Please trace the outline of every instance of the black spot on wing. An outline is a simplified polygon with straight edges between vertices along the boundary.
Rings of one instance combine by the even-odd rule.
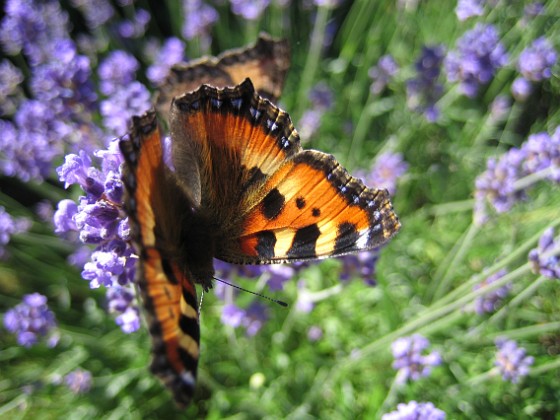
[[[299,258],[307,258],[316,256],[316,242],[320,235],[320,231],[317,224],[313,224],[297,230],[290,248],[287,253],[288,257]]]
[[[276,187],[267,194],[262,203],[263,214],[267,219],[272,220],[279,216],[284,206],[285,202],[285,198]]]
[[[302,209],[304,208],[306,203],[304,197],[298,197],[296,200],[296,205],[298,209]]]
[[[341,223],[338,227],[338,231],[334,249],[335,253],[341,252],[354,246],[359,238],[359,233],[358,233],[354,224],[345,222],[347,223]]]
[[[312,215],[315,217],[319,217],[321,214],[321,210],[318,208],[313,208],[312,211]]]
[[[276,237],[274,233],[270,231],[262,231],[257,234],[258,241],[257,243],[256,250],[260,258],[267,259],[272,259],[274,256],[274,249],[276,242]]]

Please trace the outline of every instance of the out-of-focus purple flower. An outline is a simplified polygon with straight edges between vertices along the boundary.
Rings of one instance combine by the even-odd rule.
[[[523,176],[522,165],[526,155],[525,151],[516,148],[512,148],[498,159],[492,158],[488,159],[486,171],[479,176],[475,182],[476,189],[475,194],[475,205],[474,209],[475,223],[480,224],[485,223],[487,219],[486,204],[490,203],[498,213],[502,213],[506,212],[518,201],[525,197],[525,190],[516,188],[515,182]]]
[[[277,264],[268,266],[266,271],[269,277],[267,281],[267,284],[271,291],[276,291],[283,290],[284,283],[292,279],[295,273],[293,268],[288,265],[279,265]]]
[[[541,2],[534,2],[525,6],[524,11],[525,16],[530,17],[534,17],[540,15],[544,12],[544,4]]]
[[[552,68],[555,64],[557,60],[557,53],[548,40],[544,37],[541,37],[536,40],[528,47],[524,49],[520,55],[517,63],[517,67],[522,76],[529,81],[538,82],[551,77],[552,73]]]
[[[240,327],[244,327],[248,336],[253,336],[261,329],[263,324],[268,318],[267,307],[259,302],[254,302],[246,309],[242,309],[233,304],[229,304],[225,305],[222,312],[221,321],[224,325],[229,325],[235,328]]]
[[[511,289],[511,284],[507,284],[499,288],[485,294],[477,297],[474,302],[474,311],[480,315],[486,313],[490,313],[495,311],[501,303],[504,298],[508,295]],[[483,289],[508,273],[506,270],[502,269],[486,279],[479,284],[474,286],[473,290]]]
[[[347,255],[339,258],[343,263],[340,279],[344,281],[348,281],[356,277],[360,278],[368,285],[373,287],[376,283],[376,265],[379,258],[379,249],[362,252],[355,254]]]
[[[309,313],[314,307],[314,300],[312,294],[306,287],[304,281],[298,281],[297,287],[298,293],[297,300],[295,306],[296,310],[303,313]]]
[[[139,311],[137,307],[129,307],[126,311],[116,317],[115,322],[121,329],[124,333],[129,334],[137,331],[140,327],[140,318]]]
[[[151,107],[150,94],[144,85],[134,80],[132,83],[122,86],[117,90],[107,99],[101,102],[100,109],[104,125],[116,136],[124,135],[127,131],[132,116],[144,114]]]
[[[123,332],[129,334],[136,331],[140,328],[140,317],[135,296],[134,290],[128,286],[123,287],[118,285],[107,289],[106,298],[109,312],[116,315],[116,324],[120,326]]]
[[[430,345],[429,340],[418,334],[411,335],[413,336],[399,338],[392,343],[392,350],[395,360],[392,366],[398,370],[396,380],[397,383],[404,383],[408,380],[416,381],[422,377],[430,376],[432,367],[441,364],[441,358],[437,350],[427,354],[422,354]]]
[[[16,111],[18,105],[23,99],[23,91],[20,85],[24,79],[23,75],[20,70],[16,67],[7,59],[3,59],[0,63],[0,97],[2,100],[0,103],[0,116],[11,115]]]
[[[457,42],[457,51],[453,51],[449,53],[445,61],[448,80],[452,82],[459,82],[462,90],[465,95],[469,97],[475,97],[480,86],[489,83],[494,76],[497,70],[505,65],[508,60],[508,56],[504,46],[500,41],[498,32],[494,26],[490,25],[477,24],[475,28],[465,33]]]
[[[210,30],[213,24],[218,20],[219,16],[216,10],[202,0],[183,0],[183,5],[184,21],[182,29],[182,34],[185,39],[190,40],[198,36],[205,38],[209,38]]]
[[[410,109],[423,113],[426,118],[429,122],[435,122],[439,117],[439,110],[436,106],[436,101],[440,98],[443,91],[443,85],[438,82],[445,53],[443,46],[438,45],[436,46],[424,46],[421,54],[419,58],[415,63],[416,77],[407,82],[407,104]]]
[[[398,180],[408,171],[408,163],[404,159],[401,153],[386,152],[377,157],[370,173],[365,176],[366,184],[375,186],[377,188],[384,188],[388,190],[391,195],[395,195]]]
[[[0,168],[4,175],[17,177],[26,182],[32,179],[40,180],[49,175],[53,160],[62,154],[62,146],[60,139],[68,134],[69,126],[57,120],[53,111],[48,105],[42,102],[33,100],[26,100],[21,104],[14,117],[15,125],[5,120],[0,120],[0,128],[2,132],[0,139]]]
[[[533,272],[537,273],[549,278],[556,279],[560,279],[560,241],[554,237],[554,228],[548,228],[539,239],[538,248],[532,249],[529,253],[529,262],[531,263]]]
[[[318,326],[312,326],[308,329],[307,336],[309,341],[314,342],[319,341],[323,336],[323,330]]]
[[[534,358],[526,355],[525,349],[518,347],[516,342],[513,340],[508,340],[504,338],[500,338],[496,340],[496,345],[498,350],[495,363],[504,381],[509,381],[513,383],[519,382],[520,378],[527,375],[530,370],[530,366],[534,363]]]
[[[527,174],[531,174],[548,170],[550,171],[546,178],[552,181],[560,184],[560,125],[551,136],[544,132],[534,134],[529,136],[527,140],[521,147],[527,155],[523,163],[523,169]]]
[[[160,85],[166,78],[172,66],[185,60],[185,43],[176,37],[171,37],[166,40],[156,55],[153,64],[148,67],[146,74],[149,80],[155,85]]]
[[[130,83],[135,80],[136,72],[139,68],[139,64],[135,57],[125,51],[117,50],[112,52],[100,63],[97,71],[100,79],[100,91],[106,95],[111,95],[122,86]]]
[[[371,93],[377,95],[381,93],[399,70],[399,66],[391,55],[387,54],[380,57],[376,65],[369,69],[368,74],[372,81],[370,88]]]
[[[144,35],[146,28],[148,24],[151,19],[151,16],[149,12],[143,9],[138,9],[135,16],[133,20],[124,20],[118,25],[117,30],[120,36],[126,39],[131,38],[138,38]]]
[[[103,25],[105,23],[114,15],[115,11],[109,0],[71,0],[71,4],[81,12],[84,16],[89,28],[93,29]]]
[[[30,220],[23,218],[13,218],[10,214],[6,212],[4,207],[0,205],[0,258],[6,257],[6,246],[10,241],[12,235],[24,232],[28,230],[31,226]]]
[[[457,6],[455,10],[457,17],[460,21],[464,21],[471,17],[476,16],[482,16],[483,12],[483,8],[485,0],[458,0]]]
[[[342,0],[313,0],[313,2],[316,6],[321,7],[334,8],[338,6],[338,5],[342,3]]]
[[[326,111],[333,107],[334,99],[334,95],[332,91],[325,82],[320,82],[312,87],[309,92],[308,96],[313,108],[320,111]]]
[[[55,229],[56,234],[63,235],[69,232],[77,230],[77,227],[74,218],[78,211],[78,207],[76,203],[72,200],[68,199],[62,199],[58,204],[57,210],[55,212],[53,218]]]
[[[308,140],[316,133],[320,126],[323,112],[318,110],[312,109],[307,109],[303,114],[299,122],[298,127],[298,131],[300,138],[304,141]]]
[[[435,407],[433,403],[429,402],[421,402],[411,401],[407,404],[401,403],[397,405],[397,410],[383,415],[381,420],[444,420],[446,416],[445,412]]]
[[[61,10],[59,2],[55,1],[15,0],[7,0],[4,8],[5,16],[0,25],[0,43],[6,53],[13,55],[23,52],[32,66],[49,61],[54,50],[55,42],[59,40],[68,38],[68,15]]]
[[[91,258],[92,251],[90,247],[84,245],[75,250],[73,253],[68,256],[67,260],[69,264],[73,266],[78,268],[82,268]]]
[[[75,394],[81,394],[86,393],[90,390],[92,382],[92,376],[90,372],[83,369],[79,368],[69,373],[65,376],[64,381],[65,385]]]
[[[230,0],[231,8],[233,13],[243,17],[244,19],[251,20],[256,20],[263,14],[264,10],[269,6],[270,0]]]
[[[21,303],[6,312],[4,316],[4,324],[7,330],[17,335],[17,340],[19,344],[26,347],[30,347],[37,343],[40,337],[47,337],[47,343],[49,347],[53,347],[57,344],[59,336],[54,313],[50,311],[47,305],[47,298],[39,293],[32,293],[24,296]]]
[[[533,90],[532,84],[526,79],[522,77],[517,77],[512,84],[511,91],[513,96],[517,101],[522,102],[526,101],[528,97],[529,97]]]

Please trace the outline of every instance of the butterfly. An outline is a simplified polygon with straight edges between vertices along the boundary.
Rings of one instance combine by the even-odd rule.
[[[206,291],[212,288],[213,258],[236,264],[268,264],[326,258],[375,248],[387,242],[399,229],[400,225],[386,190],[367,188],[359,179],[351,177],[332,155],[313,150],[304,150],[288,114],[257,93],[250,78],[232,87],[218,87],[206,84],[173,98],[168,116],[171,141],[172,170],[167,164],[163,138],[156,111],[152,110],[139,117],[134,117],[128,138],[119,142],[125,161],[123,180],[126,188],[125,209],[128,214],[139,259],[138,281],[153,343],[151,369],[171,391],[178,405],[185,406],[191,402],[195,390],[200,334],[195,284]]]

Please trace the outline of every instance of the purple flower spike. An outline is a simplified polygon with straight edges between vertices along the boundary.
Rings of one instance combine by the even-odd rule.
[[[223,324],[232,326],[234,329],[241,326],[245,328],[247,336],[255,336],[262,327],[264,323],[268,318],[267,307],[259,302],[254,302],[246,309],[240,308],[233,304],[228,304],[223,307],[221,319]]]
[[[62,235],[73,231],[77,231],[77,227],[74,218],[78,211],[78,206],[74,201],[67,199],[59,201],[58,206],[53,218],[54,223],[55,227],[55,233]]]
[[[395,195],[398,180],[407,172],[409,164],[404,159],[401,153],[386,152],[377,157],[370,173],[366,175],[366,183],[377,186],[375,188],[384,188],[388,190],[391,195]]]
[[[368,74],[372,81],[370,88],[371,93],[377,95],[381,93],[399,70],[399,66],[391,55],[387,54],[380,57],[376,65],[369,69]]]
[[[231,6],[233,13],[243,17],[244,19],[251,20],[257,20],[263,14],[264,10],[269,6],[270,0],[230,0]]]
[[[113,93],[108,99],[101,102],[100,109],[103,119],[105,127],[111,131],[115,136],[124,135],[127,131],[130,120],[133,116],[143,114],[151,107],[150,94],[146,87],[139,82],[135,81],[132,83],[122,86]]]
[[[402,384],[409,380],[415,381],[423,377],[429,376],[431,372],[432,367],[441,364],[441,358],[438,352],[434,351],[428,354],[422,354],[430,345],[429,341],[424,337],[418,334],[412,336],[400,338],[396,340],[392,343],[392,350],[395,360],[392,367],[398,370],[396,380],[397,382]]]
[[[47,337],[48,341],[49,347],[54,347],[58,341],[58,337],[57,324],[55,318],[54,313],[50,311],[47,305],[47,298],[39,293],[29,294],[24,296],[22,302],[15,307],[7,311],[4,317],[4,324],[7,330],[17,335],[17,340],[19,344],[25,347],[30,347],[37,343],[40,337]]]
[[[500,41],[498,32],[493,25],[487,25],[477,24],[475,28],[465,33],[457,42],[457,51],[453,51],[448,54],[446,61],[447,76],[449,81],[454,82],[459,82],[462,90],[465,95],[469,97],[474,97],[478,92],[479,87],[490,82],[498,69],[504,66],[508,60],[508,56],[504,47]]]
[[[160,85],[164,81],[173,65],[184,61],[185,57],[185,44],[178,38],[173,37],[167,39],[155,57],[152,65],[148,68],[146,73],[149,80],[155,85]]]
[[[99,64],[98,71],[100,82],[100,90],[105,95],[111,95],[123,85],[131,83],[135,80],[136,72],[139,68],[139,64],[135,57],[124,51],[118,50],[113,52]]]
[[[531,263],[533,272],[537,273],[546,277],[553,279],[560,279],[560,240],[554,237],[555,232],[553,228],[548,228],[539,239],[538,247],[530,251],[529,256],[529,262]]]
[[[75,394],[81,394],[86,393],[90,390],[92,382],[92,376],[90,372],[84,369],[78,368],[64,377],[64,382],[69,389]]]
[[[202,0],[183,0],[183,5],[184,21],[182,30],[182,34],[185,39],[190,40],[198,36],[209,38],[210,30],[212,26],[219,18],[217,11]]]
[[[527,375],[530,370],[530,366],[534,363],[534,358],[526,355],[525,349],[518,347],[516,342],[513,340],[509,340],[502,338],[496,339],[496,345],[498,350],[495,363],[504,381],[509,381],[513,383],[518,383],[521,377]]]
[[[555,50],[547,39],[543,37],[541,37],[536,40],[520,54],[517,65],[518,70],[525,79],[535,82],[550,78],[552,74],[552,68],[555,64],[557,60],[557,54]]]
[[[455,10],[457,17],[460,21],[464,21],[471,17],[476,16],[482,16],[483,12],[483,8],[485,0],[459,0],[457,6]]]
[[[506,284],[506,285],[478,297],[474,301],[474,311],[480,315],[486,313],[490,313],[495,311],[503,300],[509,293],[511,289],[511,284]],[[479,284],[474,286],[472,290],[482,289],[504,276],[508,272],[504,269],[502,269]]]
[[[423,402],[419,403],[415,401],[411,401],[407,404],[401,403],[397,405],[397,410],[383,415],[381,420],[444,420],[446,416],[445,412],[435,407],[433,403],[429,402]]]

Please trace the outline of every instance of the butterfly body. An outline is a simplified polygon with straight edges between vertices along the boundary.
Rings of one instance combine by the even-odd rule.
[[[125,210],[129,216],[133,237],[139,256],[138,281],[153,342],[152,370],[171,390],[177,403],[185,407],[191,401],[195,388],[200,334],[195,283],[205,290],[212,288],[213,258],[240,264],[269,264],[326,258],[375,248],[387,242],[401,227],[386,190],[368,188],[359,180],[350,176],[332,155],[301,148],[299,138],[288,114],[257,93],[251,81],[247,79],[234,87],[202,86],[173,99],[168,115],[172,146],[171,151],[172,165],[166,164],[163,141],[155,110],[134,119],[129,139],[119,142],[126,163],[123,178],[126,189]]]

